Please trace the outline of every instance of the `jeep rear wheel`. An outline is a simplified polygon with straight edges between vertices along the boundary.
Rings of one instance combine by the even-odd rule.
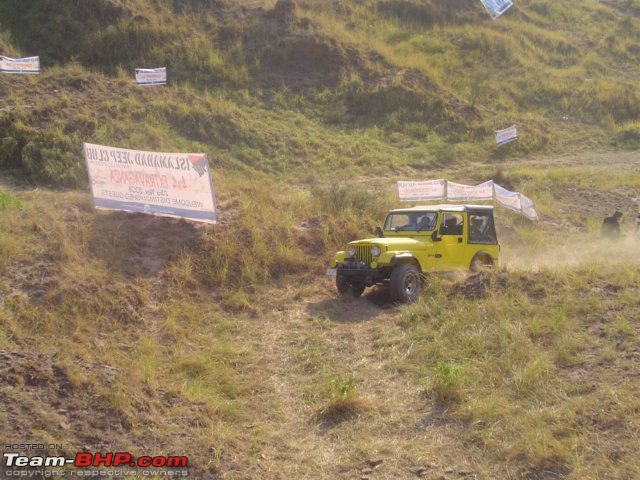
[[[395,267],[391,273],[390,282],[390,289],[391,297],[396,301],[404,303],[408,303],[416,301],[419,297],[421,286],[421,275],[418,269],[412,264],[402,264]]]
[[[345,276],[337,272],[336,279],[336,286],[338,291],[341,296],[347,296],[356,298],[361,296],[365,290],[365,286],[363,284],[353,283],[344,277]]]
[[[493,258],[487,254],[484,253],[475,255],[471,262],[470,267],[470,271],[474,273],[482,272],[491,270],[494,265]]]

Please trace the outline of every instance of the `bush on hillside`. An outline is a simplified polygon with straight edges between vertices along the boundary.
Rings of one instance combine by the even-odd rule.
[[[82,47],[92,43],[95,32],[125,16],[129,13],[120,3],[109,0],[84,0],[80,2],[69,0],[41,0],[37,2],[26,2],[22,0],[4,0],[0,4],[0,18],[2,18],[2,26],[10,30],[16,47],[20,48],[26,55],[40,55],[44,65],[54,62],[66,62],[77,56]]]
[[[83,178],[83,169],[80,162],[76,156],[69,152],[69,146],[63,147],[56,146],[55,143],[45,139],[30,140],[22,149],[21,158],[21,163],[24,170],[30,179],[39,182],[67,187],[78,186]]]
[[[420,86],[410,85],[397,81],[390,85],[379,85],[372,87],[367,87],[361,84],[353,83],[347,86],[342,95],[343,100],[350,121],[368,125],[384,125],[388,127],[397,129],[408,123],[420,122],[434,129],[441,127],[450,132],[457,128],[459,122],[450,112],[445,101],[441,97],[430,95],[423,91]]]
[[[21,170],[26,179],[33,182],[65,187],[81,185],[85,180],[84,169],[80,160],[81,156],[78,145],[68,136],[61,132],[47,131],[41,131],[23,124],[24,119],[14,114],[4,114],[0,119],[0,130],[4,135],[0,140],[0,167]]]
[[[13,168],[19,166],[20,160],[20,148],[17,140],[14,137],[8,136],[0,139],[0,167],[6,167]]]
[[[640,148],[640,122],[636,121],[627,123],[618,128],[617,134],[615,140],[616,145],[622,148],[632,150]]]
[[[459,21],[466,16],[469,17],[468,12],[475,9],[469,9],[469,2],[462,0],[432,0],[425,2],[420,2],[408,0],[379,0],[376,5],[378,12],[385,16],[394,17],[403,21],[425,25],[430,25],[438,23],[450,23]]]

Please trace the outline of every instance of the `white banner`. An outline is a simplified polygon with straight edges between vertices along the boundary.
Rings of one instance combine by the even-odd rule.
[[[496,131],[495,132],[495,137],[496,145],[501,145],[513,141],[517,139],[517,129],[515,124],[505,129]]]
[[[482,3],[487,11],[494,20],[501,15],[513,5],[512,0],[481,0]]]
[[[437,179],[439,180],[423,181],[419,182],[411,181],[398,181],[397,184],[398,194],[400,201],[421,201],[442,200],[445,196],[445,179]]]
[[[40,61],[38,56],[21,58],[16,59],[0,55],[0,72],[4,73],[25,74],[40,74]]]
[[[426,181],[397,181],[397,188],[400,201],[442,200],[446,197],[446,201],[483,201],[495,199],[505,207],[515,211],[521,213],[531,220],[539,220],[531,199],[517,192],[511,192],[490,180],[474,186],[455,183],[442,179]]]
[[[166,85],[167,81],[167,77],[166,66],[161,68],[149,69],[136,68],[135,72],[136,82],[137,85],[145,86],[158,85]]]
[[[493,200],[493,180],[488,181],[475,186],[469,185],[465,185],[447,181],[447,190],[446,197],[448,201],[458,201]]]
[[[518,192],[512,192],[502,187],[497,184],[494,184],[495,197],[497,201],[507,208],[511,209],[518,212],[522,211],[520,195]]]
[[[531,220],[538,220],[539,218],[536,211],[533,207],[533,203],[531,199],[520,193],[521,210],[522,214]]]
[[[217,215],[212,182],[207,158],[205,154],[148,152],[84,143],[83,147],[95,208],[147,213],[157,215],[182,218],[209,223],[216,223]]]

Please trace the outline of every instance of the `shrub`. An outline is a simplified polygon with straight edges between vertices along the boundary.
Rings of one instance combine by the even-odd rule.
[[[448,362],[438,361],[433,370],[431,380],[431,391],[434,395],[437,401],[446,402],[458,401],[460,398],[460,393],[462,370],[461,368]]]
[[[24,203],[18,198],[10,193],[6,192],[0,192],[0,210],[19,209],[23,207]]]
[[[358,416],[369,407],[369,403],[358,394],[356,384],[356,379],[350,374],[345,378],[341,377],[337,377],[332,380],[327,387],[327,391],[329,399],[327,405],[319,411],[316,417],[325,424],[336,424],[341,422]]]
[[[14,167],[19,165],[20,157],[20,150],[18,142],[15,138],[9,136],[0,140],[0,167]]]
[[[22,166],[30,179],[41,182],[44,182],[58,186],[76,186],[80,184],[83,177],[83,170],[79,161],[69,152],[56,146],[51,146],[41,140],[33,140],[28,142],[22,150],[21,159]]]
[[[418,2],[403,0],[382,0],[377,2],[377,10],[384,16],[394,17],[405,22],[426,25],[431,25],[437,23],[457,22],[465,16],[469,17],[469,4],[463,0],[432,0],[428,2]]]
[[[624,124],[618,128],[615,139],[616,144],[620,147],[631,150],[640,148],[640,124],[639,120],[634,122],[629,122]]]

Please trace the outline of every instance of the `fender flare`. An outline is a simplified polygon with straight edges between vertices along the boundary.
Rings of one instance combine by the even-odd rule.
[[[406,252],[403,253],[399,253],[393,255],[390,261],[393,267],[403,263],[414,263],[422,273],[422,268],[420,262],[413,254]]]
[[[488,257],[491,261],[491,266],[495,266],[495,260],[492,254],[486,250],[479,250],[479,251],[475,253],[471,260],[469,267],[470,270],[473,270],[473,266],[475,261],[479,258],[483,256],[484,256]]]

